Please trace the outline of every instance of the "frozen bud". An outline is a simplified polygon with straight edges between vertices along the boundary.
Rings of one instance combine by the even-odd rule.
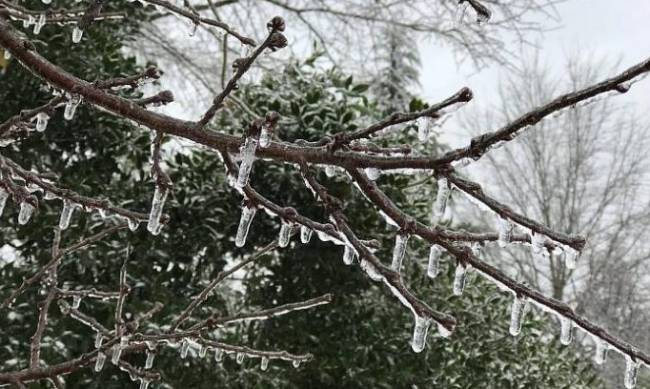
[[[284,48],[288,45],[288,41],[287,39],[282,33],[278,32],[273,32],[269,40],[268,47],[273,51]]]
[[[286,24],[283,18],[279,16],[274,16],[267,24],[267,29],[270,31],[281,31],[279,32],[285,31],[286,25]]]

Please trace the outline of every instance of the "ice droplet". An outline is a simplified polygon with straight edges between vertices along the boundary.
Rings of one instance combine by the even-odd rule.
[[[381,174],[381,170],[380,170],[376,168],[366,168],[365,171],[369,179],[374,181],[378,179],[379,178]]]
[[[161,223],[160,225],[160,220],[168,192],[168,190],[157,185],[156,185],[153,199],[148,221],[147,230],[154,235],[157,235],[160,231]]]
[[[398,233],[396,236],[391,265],[391,269],[397,272],[401,271],[402,262],[406,251],[407,245],[408,240],[411,235],[403,233]]]
[[[336,173],[335,167],[331,165],[327,165],[325,168],[325,173],[327,177],[334,177],[334,176]]]
[[[236,183],[236,187],[241,189],[247,185],[252,167],[255,157],[255,153],[257,146],[258,142],[255,138],[251,137],[246,137],[244,144],[240,148],[240,152],[241,162],[239,167],[237,180]]]
[[[430,248],[428,265],[427,270],[427,276],[431,278],[435,278],[439,271],[439,263],[441,252],[441,248],[437,245],[433,244]]]
[[[343,259],[344,264],[347,265],[351,265],[354,261],[357,255],[355,249],[349,245],[345,245]]]
[[[290,241],[291,231],[292,225],[289,223],[283,220],[281,226],[278,239],[278,245],[283,248],[287,246],[289,246],[288,245]]]
[[[73,119],[77,108],[81,101],[81,97],[79,96],[73,96],[68,99],[68,100],[65,105],[64,112],[64,119],[68,121]]]
[[[209,348],[201,344],[201,347],[199,351],[199,356],[200,358],[204,358],[206,356],[208,349]]]
[[[134,232],[135,231],[138,229],[140,222],[139,220],[132,218],[128,218],[127,221],[129,230]]]
[[[300,238],[302,243],[305,244],[309,242],[311,238],[313,232],[312,229],[304,225],[302,225],[300,231]]]
[[[215,361],[217,362],[221,362],[223,359],[223,350],[219,348],[215,348]]]
[[[421,352],[424,348],[426,343],[426,338],[432,319],[419,316],[415,316],[415,320],[414,331],[411,346],[413,351],[417,353]]]
[[[77,295],[76,294],[73,298],[73,302],[71,307],[74,309],[78,309],[80,306],[81,300],[82,300],[81,296]]]
[[[9,60],[11,57],[11,52],[9,50],[5,49],[4,52],[4,58],[5,60]]]
[[[18,222],[20,225],[24,225],[28,223],[35,209],[35,207],[30,203],[26,201],[23,201],[20,205],[20,210],[18,218]]]
[[[569,345],[572,341],[573,333],[572,335],[573,324],[572,320],[563,316],[560,316],[561,331],[560,336],[560,340],[561,344],[565,345]]]
[[[150,369],[152,368],[155,357],[155,353],[151,351],[147,350],[146,354],[145,369]]]
[[[48,124],[49,119],[49,115],[43,112],[39,112],[36,116],[36,131],[38,132],[44,132]]]
[[[240,220],[238,228],[235,239],[235,243],[237,247],[244,247],[250,227],[257,210],[254,206],[243,205]]]
[[[432,222],[436,223],[440,221],[444,215],[451,190],[450,189],[447,178],[443,177],[438,180],[438,189],[435,202],[433,206],[432,213]]]
[[[63,199],[63,206],[60,217],[59,226],[60,230],[65,230],[69,227],[71,220],[73,212],[74,212],[75,204],[71,201],[67,199]]]
[[[34,24],[33,33],[36,35],[38,35],[45,24],[46,22],[46,17],[45,13],[41,13],[39,16],[38,21]]]
[[[187,356],[189,350],[190,344],[188,340],[187,339],[183,339],[180,352],[180,357],[184,360]]]
[[[455,275],[453,285],[453,294],[457,296],[463,295],[462,294],[465,286],[467,273],[467,269],[463,264],[459,262],[455,270]]]
[[[520,297],[516,296],[514,300],[512,305],[511,312],[511,319],[510,324],[509,331],[512,336],[516,336],[520,334],[527,301],[525,297]]]
[[[301,364],[300,360],[294,360],[292,364],[294,368],[297,368],[295,369],[299,368],[300,364]]]
[[[95,348],[98,349],[101,347],[103,340],[103,335],[101,332],[97,332],[96,335],[94,345]]]
[[[83,30],[78,27],[79,26],[75,26],[72,33],[72,42],[75,43],[75,44],[80,42],[83,34]]]
[[[103,368],[106,358],[106,353],[105,355],[102,351],[98,352],[96,359],[95,367],[94,368],[95,372],[100,372]]]
[[[260,368],[262,371],[266,371],[268,368],[269,363],[269,359],[266,357],[262,357],[261,361]]]
[[[50,4],[52,0],[42,0],[42,3],[45,4]]]
[[[238,364],[242,364],[245,358],[245,354],[241,352],[238,352],[236,356],[236,363]]]
[[[594,358],[594,362],[599,365],[604,363],[606,360],[607,354],[609,347],[607,343],[603,340],[599,338],[594,336],[594,340],[596,347]]]

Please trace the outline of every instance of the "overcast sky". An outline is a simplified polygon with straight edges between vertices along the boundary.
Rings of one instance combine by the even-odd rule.
[[[580,50],[591,54],[595,57],[608,56],[614,61],[621,58],[620,70],[650,57],[650,0],[569,0],[557,6],[557,13],[560,18],[559,28],[545,33],[538,43],[545,62],[556,71],[560,71],[568,54]],[[496,97],[495,92],[500,76],[499,66],[493,66],[479,71],[470,63],[458,65],[448,49],[429,43],[419,45],[422,58],[421,81],[421,94],[432,102],[448,96],[463,86],[468,86],[474,91],[475,97],[473,104],[485,104]],[[641,110],[650,109],[650,78],[644,82],[637,83],[626,96],[617,97],[638,105]],[[468,139],[464,131],[445,129],[444,140],[457,146]],[[545,26],[558,26],[558,20],[538,19]]]

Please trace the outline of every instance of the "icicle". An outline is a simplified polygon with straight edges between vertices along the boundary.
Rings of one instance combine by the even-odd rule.
[[[421,142],[427,142],[430,136],[433,125],[434,120],[430,117],[421,117],[418,124],[418,140]]]
[[[351,265],[354,261],[357,255],[355,249],[349,245],[345,245],[343,259],[344,264],[347,265]]]
[[[366,168],[365,171],[366,174],[370,180],[377,180],[380,176],[382,171],[376,168]]]
[[[532,231],[530,232],[531,246],[531,252],[534,257],[544,256],[545,250],[546,250],[544,245],[546,241],[546,237],[542,234],[536,233]]]
[[[216,348],[215,351],[215,361],[217,362],[221,362],[223,358],[223,350],[219,348]]]
[[[260,147],[266,147],[269,145],[270,141],[270,135],[269,128],[267,125],[263,125],[261,129],[260,135],[259,138],[259,143]]]
[[[458,296],[462,295],[465,285],[467,273],[467,269],[462,263],[458,263],[455,271],[455,275],[453,285],[453,294]]]
[[[145,369],[150,369],[152,368],[155,356],[155,353],[151,351],[147,350],[146,354]]]
[[[261,361],[260,368],[262,371],[266,371],[268,368],[269,363],[269,359],[266,357],[262,357]]]
[[[83,30],[78,27],[79,26],[75,26],[72,33],[72,42],[75,43],[75,44],[80,42],[83,34]]]
[[[150,381],[149,380],[145,378],[141,378],[140,382],[140,386],[139,389],[147,389],[149,385]]]
[[[510,242],[512,238],[513,224],[507,219],[500,217],[499,216],[497,221],[498,227],[498,244],[500,247],[504,247]]]
[[[103,368],[106,358],[106,354],[102,353],[104,352],[99,351],[97,355],[96,360],[95,366],[94,368],[95,372],[100,372]]]
[[[577,264],[577,259],[579,252],[570,247],[565,247],[564,250],[564,256],[565,266],[569,269],[575,269]]]
[[[515,336],[519,335],[521,331],[522,321],[523,317],[525,313],[526,305],[527,301],[525,297],[516,296],[513,302],[511,310],[511,319],[510,324],[509,331],[511,335]]]
[[[42,0],[42,3],[45,4],[50,4],[52,0]]]
[[[236,356],[236,363],[238,364],[242,364],[244,360],[245,356],[245,354],[241,352],[238,352]]]
[[[563,316],[560,316],[561,332],[560,336],[560,340],[561,344],[566,345],[570,344],[572,340],[572,334],[573,324],[572,320]]]
[[[246,137],[244,144],[240,148],[241,163],[240,164],[236,183],[236,187],[241,189],[247,185],[252,167],[255,157],[255,153],[257,146],[258,142],[255,138],[251,137]]]
[[[206,356],[208,348],[206,346],[202,345],[199,351],[199,356],[200,358],[204,358]]]
[[[46,22],[46,17],[45,13],[40,13],[38,21],[34,24],[33,33],[36,35],[38,35],[45,24]]]
[[[18,218],[18,224],[23,225],[27,224],[31,217],[35,209],[35,207],[30,203],[26,201],[22,201],[20,205],[20,210]]]
[[[294,368],[297,368],[295,369],[299,368],[300,364],[301,364],[300,360],[294,360],[292,364]]]
[[[185,359],[187,356],[189,349],[190,344],[188,340],[187,339],[183,339],[181,347],[180,355],[182,359]]]
[[[0,186],[0,216],[1,216],[3,212],[6,205],[6,202],[9,196],[9,194],[4,187]]]
[[[290,241],[291,231],[292,226],[290,223],[286,222],[283,219],[281,226],[281,228],[279,234],[278,243],[279,247],[287,247]]]
[[[302,225],[300,231],[300,238],[302,243],[305,244],[309,242],[311,238],[312,234],[313,231],[308,227],[304,225]]]
[[[393,250],[393,254],[391,266],[391,269],[397,272],[401,271],[402,262],[406,251],[408,239],[409,239],[410,235],[403,233],[398,233],[396,236],[395,245]]]
[[[443,324],[438,323],[437,326],[437,330],[439,335],[444,338],[447,338],[452,335],[450,334],[453,333],[442,325]]]
[[[254,206],[244,205],[242,209],[240,220],[237,232],[236,234],[235,243],[237,247],[244,247],[246,240],[251,224],[256,213],[256,209]]]
[[[26,19],[23,19],[23,27],[26,28],[35,23],[34,17],[32,15],[28,15]]]
[[[334,176],[336,173],[335,167],[331,165],[327,165],[325,168],[325,173],[327,177],[334,177]]]
[[[432,222],[439,222],[442,218],[445,212],[446,207],[450,194],[451,190],[450,190],[447,178],[443,177],[438,180],[438,189],[435,202],[433,206],[432,215]]]
[[[168,193],[168,190],[157,185],[156,185],[150,213],[148,221],[147,230],[154,235],[158,234],[160,230],[160,220],[165,201]]]
[[[426,343],[426,338],[428,331],[430,325],[432,320],[429,318],[422,317],[416,314],[415,319],[415,323],[413,336],[411,346],[413,351],[417,353],[421,352],[424,348]]]
[[[103,335],[101,332],[97,332],[95,339],[94,346],[97,350],[98,349],[101,347],[103,340]]]
[[[59,226],[60,229],[63,230],[67,229],[69,227],[72,216],[75,206],[73,202],[67,199],[63,199],[63,206],[60,217]]]
[[[594,336],[595,346],[596,344],[596,349],[594,357],[594,362],[599,365],[604,363],[606,361],[607,353],[609,347],[607,343],[603,340],[599,338]]]
[[[36,116],[36,130],[37,132],[41,132],[45,131],[46,128],[49,120],[49,115],[43,112],[39,112]]]
[[[80,306],[81,300],[82,300],[81,296],[77,295],[76,294],[73,298],[73,302],[71,307],[74,309],[78,309]]]
[[[435,244],[431,246],[429,254],[429,260],[427,269],[427,273],[428,277],[432,278],[436,277],[439,271],[439,263],[441,252],[440,247]]]
[[[115,365],[117,365],[121,356],[122,349],[120,345],[116,345],[112,347],[111,363]]]
[[[77,108],[81,101],[81,97],[79,96],[71,96],[66,103],[64,110],[64,119],[67,120],[72,120],[74,117]]]
[[[636,387],[638,371],[639,366],[639,362],[634,360],[628,355],[626,355],[626,369],[624,379],[624,384],[626,389],[632,389]]]

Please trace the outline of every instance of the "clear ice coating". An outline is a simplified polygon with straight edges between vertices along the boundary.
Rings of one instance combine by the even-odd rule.
[[[101,347],[103,340],[103,336],[101,332],[97,332],[95,339],[94,346],[97,349]]]
[[[0,216],[1,216],[3,212],[6,205],[7,200],[9,196],[9,194],[4,187],[0,186]]]
[[[269,361],[268,357],[262,357],[261,361],[260,368],[262,371],[266,371],[268,369]]]
[[[147,230],[154,235],[158,235],[160,231],[161,225],[160,221],[164,205],[168,192],[168,190],[157,185],[156,185],[153,198],[147,226]]]
[[[49,119],[49,115],[47,113],[43,112],[39,112],[36,116],[36,131],[38,132],[44,132],[48,124]]]
[[[428,331],[430,325],[432,320],[429,318],[422,317],[416,314],[413,336],[411,346],[413,351],[417,353],[421,352],[424,348],[426,343],[426,338]]]
[[[26,201],[23,201],[20,205],[20,209],[18,218],[18,222],[20,225],[24,225],[28,223],[35,209],[35,207],[30,203]]]
[[[236,356],[236,363],[238,364],[242,364],[244,360],[245,356],[245,354],[241,352],[238,352]]]
[[[571,343],[573,335],[573,324],[572,320],[563,316],[560,316],[561,331],[560,336],[560,340],[561,344],[565,345],[569,345]]]
[[[435,202],[433,206],[432,213],[432,221],[437,222],[441,220],[445,212],[446,207],[451,191],[448,182],[447,178],[443,177],[437,180],[438,185],[438,189]]]
[[[145,369],[150,369],[152,368],[155,356],[155,353],[149,350],[147,350],[146,354]]]
[[[238,228],[235,239],[235,243],[237,247],[244,247],[246,240],[251,224],[256,213],[256,207],[244,205],[242,208],[242,211]]]
[[[215,348],[215,361],[217,362],[221,362],[223,359],[223,350],[219,348]]]
[[[95,364],[94,368],[95,372],[100,372],[103,368],[106,358],[106,354],[102,353],[104,352],[99,351],[97,355]]]
[[[351,265],[354,261],[357,255],[355,249],[349,245],[345,245],[343,259],[344,264],[349,265]]]
[[[435,278],[439,271],[439,262],[441,254],[441,248],[437,245],[433,244],[430,248],[428,265],[427,270],[427,276],[431,278]]]
[[[444,338],[448,338],[451,334],[452,332],[443,326],[442,324],[438,323],[437,326],[437,330],[439,335]]]
[[[259,145],[262,147],[266,147],[269,145],[270,141],[270,136],[269,127],[265,125],[261,127],[261,130],[259,140]]]
[[[624,379],[624,385],[626,389],[632,389],[636,387],[638,371],[639,366],[639,362],[633,359],[628,355],[625,356],[626,362],[626,367]]]
[[[569,269],[575,269],[577,265],[577,259],[579,252],[576,250],[570,247],[566,247],[562,250],[564,251],[564,256],[565,266]]]
[[[381,170],[378,170],[380,169],[370,167],[365,169],[365,172],[369,179],[375,181],[373,180],[377,180],[380,176],[381,174]]]
[[[457,296],[463,295],[462,294],[465,286],[467,273],[467,269],[463,264],[459,262],[455,270],[455,274],[453,284],[453,294]]]
[[[81,101],[81,97],[79,96],[73,96],[68,99],[68,100],[65,105],[64,112],[64,119],[67,120],[72,120],[74,117],[77,108]]]
[[[258,142],[255,138],[251,137],[246,137],[244,144],[240,148],[240,152],[241,162],[239,167],[237,180],[236,183],[236,187],[241,189],[247,185],[252,167],[255,157],[255,153],[257,146]]]
[[[504,247],[510,242],[512,238],[513,224],[507,219],[498,216],[497,222],[498,232],[498,244],[500,247]]]
[[[278,243],[279,247],[283,247],[281,248],[287,247],[290,241],[291,231],[292,226],[290,223],[286,222],[283,219],[281,226],[280,233],[279,231]]]
[[[410,235],[402,233],[398,233],[396,236],[391,265],[391,269],[395,271],[399,272],[401,268],[403,259],[406,251],[408,240]]]
[[[60,216],[59,227],[62,231],[68,228],[70,224],[75,205],[73,202],[67,199],[63,199],[63,207]]]
[[[606,361],[607,353],[609,347],[607,343],[603,340],[595,336],[593,337],[595,344],[596,348],[594,358],[594,362],[599,365],[604,363]]]
[[[305,244],[309,242],[311,238],[313,232],[312,229],[304,225],[302,225],[300,229],[300,238],[302,243]]]
[[[46,17],[45,13],[41,13],[39,16],[38,21],[34,24],[33,33],[36,35],[38,35],[45,24],[46,22]]]
[[[180,357],[184,360],[187,356],[189,350],[190,344],[188,340],[187,339],[183,339],[180,352]]]
[[[520,334],[527,301],[525,297],[516,296],[514,299],[511,310],[511,317],[509,331],[512,336],[516,336]]]
[[[72,42],[75,43],[79,43],[81,40],[83,34],[83,30],[81,29],[77,26],[75,26],[72,33]]]

